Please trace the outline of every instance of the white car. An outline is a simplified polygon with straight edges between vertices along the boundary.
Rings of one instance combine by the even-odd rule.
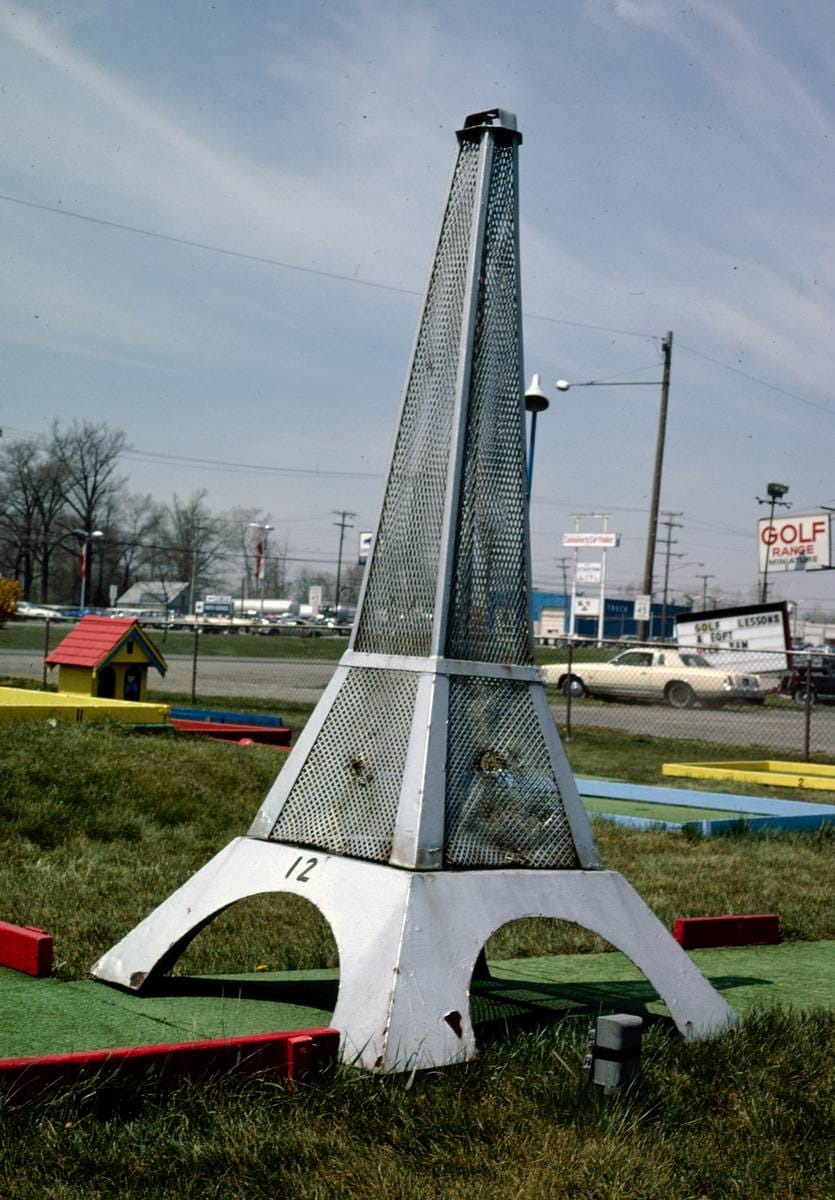
[[[63,620],[67,618],[55,609],[48,606],[36,605],[26,601],[18,601],[14,615],[16,617],[25,619],[46,620]]]
[[[698,702],[704,707],[718,708],[732,701],[743,700],[761,704],[765,695],[759,676],[752,674],[729,673],[715,667],[696,651],[665,648],[628,649],[607,662],[576,662],[570,669],[564,662],[541,667],[543,681],[574,697],[593,696],[604,698],[664,702],[675,708],[689,708]]]

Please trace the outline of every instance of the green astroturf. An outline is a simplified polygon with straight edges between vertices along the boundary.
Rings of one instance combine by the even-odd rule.
[[[154,994],[137,996],[91,981],[63,983],[53,979],[38,980],[0,967],[0,1059],[328,1026],[336,1001],[337,971],[280,972],[194,978],[174,977],[160,981]],[[666,1008],[634,966],[619,952],[492,961],[491,978],[473,985],[472,1016],[477,1026],[546,1019],[567,1012],[629,1011],[647,1015],[666,1016]],[[737,1012],[774,1005],[796,1008],[835,1007],[835,941],[695,951],[691,957]]]

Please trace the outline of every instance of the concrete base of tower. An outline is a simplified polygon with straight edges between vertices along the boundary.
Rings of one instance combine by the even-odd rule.
[[[624,878],[610,871],[503,869],[417,872],[252,838],[235,839],[96,963],[91,972],[100,980],[138,991],[155,975],[169,969],[192,939],[219,913],[239,900],[262,893],[289,892],[310,900],[330,923],[340,955],[340,983],[333,1025],[341,1031],[341,1059],[380,1073],[441,1066],[471,1058],[477,1049],[470,1015],[469,987],[476,958],[490,935],[507,922],[524,917],[548,917],[574,922],[597,933],[628,956],[664,1000],[679,1030],[688,1038],[710,1037],[735,1024],[736,1016]]]

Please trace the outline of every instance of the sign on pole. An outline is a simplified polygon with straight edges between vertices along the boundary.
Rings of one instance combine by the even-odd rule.
[[[614,533],[595,533],[565,532],[561,543],[565,547],[587,547],[614,548],[619,545],[620,534]]]
[[[602,577],[602,563],[598,562],[578,562],[576,570],[576,582],[584,584],[600,584]]]
[[[642,622],[650,620],[651,612],[651,596],[642,594],[634,596],[633,611],[633,620]]]
[[[830,532],[830,514],[823,513],[810,515],[760,520],[758,524],[759,568],[761,573],[765,572],[767,562],[768,572],[807,571],[825,569],[831,567]]]
[[[601,611],[599,597],[594,597],[576,596],[574,604],[574,612],[577,617],[586,617],[599,616]]]
[[[234,609],[234,605],[232,595],[214,594],[206,594],[203,601],[201,602],[202,606],[199,611],[208,616],[232,616]]]
[[[359,546],[357,563],[361,566],[365,564],[370,553],[373,536],[373,532],[361,532],[359,535]]]

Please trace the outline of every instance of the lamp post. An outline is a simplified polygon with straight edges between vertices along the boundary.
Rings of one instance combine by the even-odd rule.
[[[769,526],[773,531],[774,511],[776,506],[791,508],[790,502],[785,502],[781,499],[789,490],[788,485],[770,481],[767,486],[767,498],[756,497],[759,504],[765,504],[770,507],[769,520]],[[770,543],[766,541],[766,550],[761,593],[761,603],[765,604],[767,600],[768,582],[768,572],[770,557]]]
[[[666,431],[673,335],[672,331],[667,331],[662,341],[663,363],[662,381],[628,381],[594,380],[581,383],[570,383],[565,380],[556,380],[556,387],[563,392],[572,387],[613,386],[661,386],[661,398],[652,485],[650,515],[643,583],[643,593],[652,596],[658,520]],[[639,628],[639,640],[646,640],[646,622],[642,621]]]
[[[540,412],[546,411],[550,403],[541,386],[540,374],[534,374],[531,383],[524,396],[526,411],[531,414],[526,491],[526,499],[529,505],[532,485],[532,477],[535,447],[537,417]]]
[[[86,599],[86,584],[89,571],[90,551],[93,539],[100,539],[104,537],[104,533],[100,530],[89,531],[77,527],[70,532],[80,541],[80,561],[79,570],[81,582],[80,593],[80,608],[82,617]]]
[[[261,620],[264,621],[265,588],[268,536],[270,531],[275,528],[269,523],[248,522],[249,527],[259,530],[263,535],[262,539],[258,544],[258,556],[256,560],[256,581],[260,581],[261,587],[260,606]]]
[[[703,581],[702,594],[702,606],[704,612],[707,608],[707,598],[708,580],[717,577],[713,574],[698,574],[695,576]]]

